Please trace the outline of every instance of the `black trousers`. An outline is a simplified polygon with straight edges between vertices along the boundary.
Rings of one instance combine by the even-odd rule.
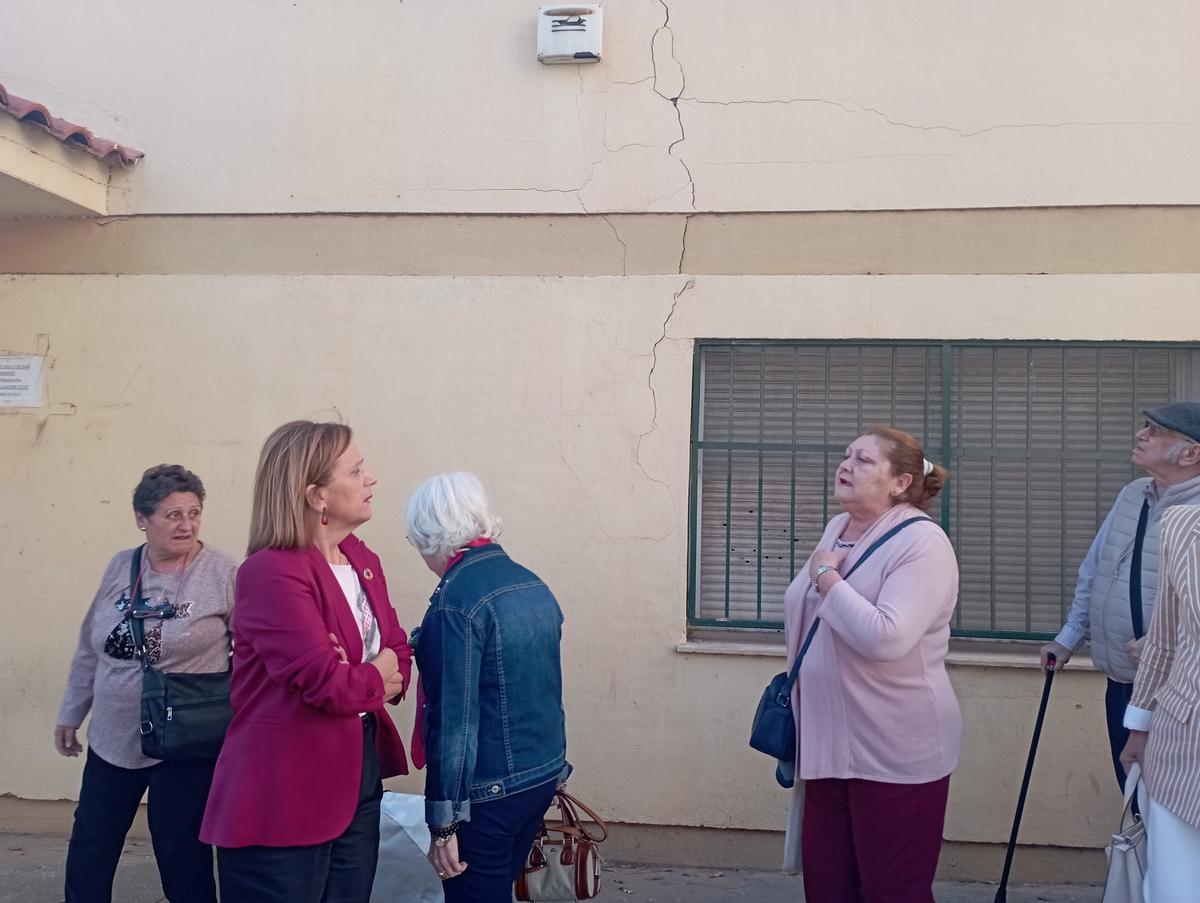
[[[554,778],[546,783],[497,800],[472,803],[470,821],[461,824],[457,833],[460,860],[469,866],[460,875],[444,882],[445,903],[511,903],[513,896],[513,883],[524,866],[542,819],[552,800],[558,782]]]
[[[375,746],[376,724],[374,715],[367,715],[363,725],[363,762],[358,806],[349,826],[339,837],[321,844],[289,847],[252,846],[236,848],[218,848],[217,857],[222,903],[369,903],[378,859],[381,797],[383,793],[380,768]]]
[[[1105,697],[1106,720],[1113,765],[1119,786],[1123,793],[1126,777],[1126,772],[1118,759],[1128,739],[1129,731],[1123,725],[1125,710],[1132,697],[1133,684],[1121,683],[1108,678]],[[1136,810],[1136,797],[1134,804]]]
[[[163,891],[169,903],[216,903],[212,848],[197,839],[216,762],[164,762],[142,769],[125,769],[107,762],[89,748],[67,856],[65,888],[65,903],[111,903],[112,885],[124,843],[142,797],[148,791],[148,821]]]

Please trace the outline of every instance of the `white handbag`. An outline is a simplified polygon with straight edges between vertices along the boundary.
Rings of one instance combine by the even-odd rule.
[[[1129,771],[1125,784],[1125,801],[1118,833],[1112,835],[1112,840],[1105,850],[1108,861],[1108,871],[1102,903],[1144,903],[1144,878],[1147,864],[1146,831],[1144,821],[1132,812],[1133,801],[1141,775],[1140,765],[1136,762]]]
[[[594,811],[559,787],[553,799],[561,814],[559,823],[547,823],[544,819],[526,861],[525,867],[516,880],[514,889],[517,900],[538,903],[567,903],[595,898],[600,892],[602,862],[597,846],[608,837],[608,825]],[[596,826],[597,834],[593,834],[583,821],[580,811]]]

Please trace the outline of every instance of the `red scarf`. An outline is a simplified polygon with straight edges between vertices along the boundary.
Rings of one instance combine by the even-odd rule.
[[[481,547],[492,543],[493,539],[478,538],[469,542],[461,548],[449,559],[444,573],[448,573],[464,556],[467,549]]]

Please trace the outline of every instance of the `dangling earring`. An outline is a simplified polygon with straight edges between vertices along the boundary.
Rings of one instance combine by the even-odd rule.
[[[322,525],[328,525],[329,521],[327,515],[327,508],[323,507],[320,521]]]

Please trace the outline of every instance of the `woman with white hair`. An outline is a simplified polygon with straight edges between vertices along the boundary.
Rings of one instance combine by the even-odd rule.
[[[408,539],[439,580],[420,628],[412,634],[425,702],[418,729],[423,731],[427,762],[426,817],[433,840],[428,857],[444,882],[446,903],[510,903],[513,881],[522,870],[536,832],[557,787],[571,770],[565,759],[565,722],[561,699],[560,646],[562,615],[554,595],[536,575],[513,561],[495,540],[501,528],[478,479],[467,472],[436,475],[417,487],[405,510]]]

